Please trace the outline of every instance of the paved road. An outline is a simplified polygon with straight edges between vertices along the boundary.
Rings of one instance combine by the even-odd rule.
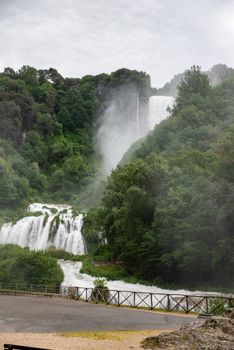
[[[135,330],[158,329],[175,329],[188,322],[196,322],[195,318],[178,316],[165,314],[159,314],[152,312],[148,312],[131,309],[118,308],[109,306],[90,304],[83,302],[58,299],[50,299],[38,297],[10,296],[0,295],[0,332],[22,332],[26,333],[35,332],[56,332],[77,331],[118,330]]]

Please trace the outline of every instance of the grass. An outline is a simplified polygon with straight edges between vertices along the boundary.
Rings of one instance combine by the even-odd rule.
[[[88,339],[97,340],[114,340],[119,341],[123,339],[125,339],[132,336],[141,335],[147,336],[147,335],[152,333],[152,330],[130,331],[120,330],[122,331],[100,331],[94,332],[96,331],[90,332],[75,332],[59,333],[58,335],[69,338],[71,337],[75,337]]]
[[[57,259],[61,259],[75,261],[84,261],[87,257],[84,255],[74,255],[63,250],[64,249],[59,249],[51,247],[47,249],[46,254],[53,257]]]
[[[123,266],[111,264],[105,264],[95,265],[90,258],[87,257],[87,258],[83,260],[83,264],[82,268],[80,272],[88,274],[97,277],[103,277],[109,280],[124,280],[128,275],[126,271]]]
[[[89,339],[98,340],[121,340],[120,336],[118,336],[117,332],[101,332],[97,331],[99,332],[74,332],[64,333],[58,334],[64,337],[77,337]]]

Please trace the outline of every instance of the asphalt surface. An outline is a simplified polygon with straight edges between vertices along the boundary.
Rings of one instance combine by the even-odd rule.
[[[58,299],[18,296],[10,296],[0,295],[0,332],[16,332],[20,333],[45,332],[91,331],[116,330],[138,330],[161,329],[176,329],[189,322],[196,322],[196,318],[187,317],[170,314],[161,314],[154,312],[147,312],[139,310],[113,307],[103,305],[89,304],[84,302]]]

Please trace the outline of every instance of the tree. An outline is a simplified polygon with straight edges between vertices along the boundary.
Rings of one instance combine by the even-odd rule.
[[[13,143],[17,145],[20,141],[22,128],[22,118],[20,114],[20,108],[12,101],[0,101],[0,122],[1,126],[0,133],[0,137],[2,137],[6,139],[10,139]]]
[[[201,72],[201,67],[193,65],[190,70],[186,71],[184,77],[181,82],[178,86],[178,94],[176,99],[176,103],[174,108],[174,112],[178,112],[183,106],[188,105],[201,103],[202,99],[208,96],[211,90],[209,83],[209,80],[207,75]]]

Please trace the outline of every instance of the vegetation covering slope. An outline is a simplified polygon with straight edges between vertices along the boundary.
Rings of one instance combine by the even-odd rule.
[[[211,86],[215,86],[225,81],[232,73],[233,75],[233,68],[231,68],[224,64],[218,64],[213,66],[210,70],[203,72],[208,76]],[[184,78],[185,72],[183,73],[177,74],[172,78],[170,82],[166,83],[163,87],[158,89],[154,89],[154,94],[159,95],[173,96],[176,97],[177,95],[178,90],[177,89],[183,78]]]
[[[179,86],[176,102],[169,118],[161,123],[147,138],[136,145],[131,153],[131,160],[117,168],[109,178],[100,208],[92,210],[86,218],[84,233],[91,251],[101,260],[123,263],[128,273],[142,279],[158,282],[201,286],[205,284],[231,286],[233,280],[234,260],[233,256],[234,240],[233,234],[234,174],[234,76],[231,72],[222,84],[212,88],[206,75],[194,66],[185,76]],[[18,215],[17,210],[23,210],[31,201],[49,201],[78,203],[78,196],[101,165],[101,155],[94,145],[93,138],[99,125],[99,118],[117,89],[124,88],[125,103],[127,104],[129,87],[137,88],[142,99],[147,98],[151,92],[149,77],[144,73],[123,69],[109,75],[87,76],[81,79],[64,78],[54,69],[38,70],[24,65],[17,73],[8,67],[0,76],[0,215],[4,221]],[[106,237],[109,245],[99,245]],[[7,279],[7,271],[0,279]],[[28,277],[22,276],[22,280],[29,281]],[[29,260],[37,257],[32,253]]]
[[[93,139],[99,124],[99,117],[108,105],[110,99],[118,88],[124,89],[127,104],[128,89],[136,88],[142,98],[149,94],[150,84],[150,78],[145,73],[122,69],[109,75],[103,74],[96,76],[86,76],[81,79],[69,78],[64,78],[53,68],[46,70],[37,70],[32,67],[24,66],[17,72],[10,68],[6,68],[0,76],[0,211],[3,221],[12,215],[12,209],[25,208],[28,203],[34,201],[51,201],[77,203],[77,196],[95,173],[100,166],[101,160],[100,152],[95,146]]]
[[[140,98],[144,99],[149,95],[150,87],[150,77],[144,73],[122,69],[109,75],[87,76],[80,79],[64,78],[53,68],[46,70],[37,70],[32,67],[24,66],[17,72],[10,68],[6,68],[0,75],[0,219],[0,225],[7,221],[15,221],[21,217],[28,215],[26,208],[29,203],[35,201],[77,204],[80,199],[81,191],[85,197],[84,189],[100,167],[102,161],[100,153],[94,142],[94,137],[99,126],[102,113],[107,108],[110,101],[117,91],[121,91],[123,95],[121,102],[123,108],[129,108],[128,104],[130,99],[131,90],[138,91]],[[61,269],[57,267],[56,260],[62,252],[57,252],[51,257],[51,253],[32,252],[28,250],[13,246],[1,246],[0,251],[0,263],[1,267],[0,280],[5,282],[53,284],[62,283],[63,275]]]
[[[59,285],[63,280],[63,273],[61,269],[57,264],[57,260],[53,257],[43,252],[32,252],[25,248],[21,248],[17,246],[13,245],[0,245],[0,281],[6,283],[38,284],[49,285]]]
[[[95,222],[95,230],[99,229],[108,240],[108,249],[114,261],[122,261],[129,271],[138,277],[157,282],[202,286],[208,285],[233,287],[234,255],[234,181],[234,76],[232,75],[222,84],[213,88],[209,85],[208,77],[200,71],[199,67],[195,66],[186,73],[179,87],[176,102],[169,118],[156,127],[134,153],[133,159],[127,164],[118,167],[109,178],[103,199],[103,206],[92,212],[87,220],[87,235],[92,236],[92,222]]]

